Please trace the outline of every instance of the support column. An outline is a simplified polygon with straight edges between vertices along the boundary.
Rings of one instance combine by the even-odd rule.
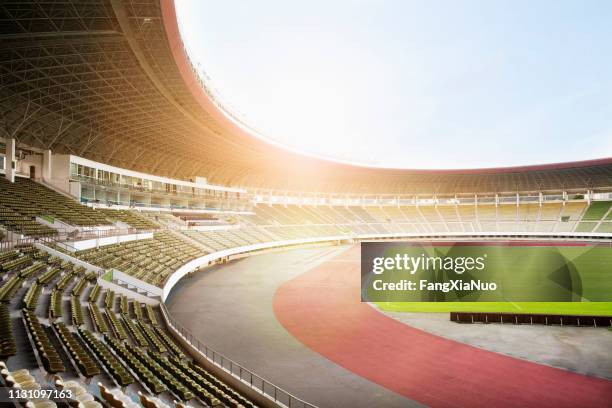
[[[15,158],[15,139],[11,138],[6,140],[5,165],[5,173],[6,179],[11,182],[15,182],[15,173],[16,169],[14,168]]]
[[[42,177],[43,181],[48,182],[50,182],[52,178],[52,161],[51,159],[52,155],[51,150],[48,149],[43,151],[42,170]]]

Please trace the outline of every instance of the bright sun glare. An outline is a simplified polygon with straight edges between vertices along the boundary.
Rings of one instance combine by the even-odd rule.
[[[176,5],[182,34],[191,58],[204,69],[226,105],[241,113],[243,120],[266,137],[291,148],[326,157],[388,167],[431,168],[493,167],[589,159],[612,155],[612,84],[607,79],[612,68],[611,3],[589,8],[576,2],[443,2],[367,1],[260,2],[179,0]]]

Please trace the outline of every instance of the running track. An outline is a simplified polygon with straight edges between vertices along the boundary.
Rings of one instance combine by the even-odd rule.
[[[360,274],[359,267],[359,247],[355,246],[335,258],[282,285],[275,294],[273,305],[276,318],[292,335],[306,346],[339,365],[365,378],[411,399],[429,406],[439,407],[612,407],[612,381],[590,377],[506,356],[442,338],[411,327],[387,317],[359,299]]]

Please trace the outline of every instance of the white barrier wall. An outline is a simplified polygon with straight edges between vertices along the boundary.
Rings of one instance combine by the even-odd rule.
[[[83,266],[86,270],[95,272],[100,275],[104,273],[104,269],[93,265],[63,253],[51,248],[39,243],[34,244],[35,247],[44,251],[52,255],[52,256],[56,256],[62,259],[70,262],[78,266]]]
[[[115,269],[113,269],[113,281],[119,281],[128,285],[128,288],[132,287],[138,290],[147,292],[153,296],[162,296],[162,288],[153,285],[133,277]]]
[[[153,238],[153,233],[142,233],[113,236],[89,239],[87,240],[77,241],[62,243],[58,243],[58,246],[62,247],[62,248],[72,252],[89,249],[97,247],[136,240],[149,239]]]
[[[192,226],[188,228],[189,230],[202,231],[219,231],[236,230],[241,228],[241,226],[239,225],[195,225],[197,226]]]
[[[155,306],[159,304],[158,300],[144,295],[119,285],[112,282],[107,281],[101,278],[98,278],[97,283],[104,289],[108,289],[113,291],[117,294],[123,294],[142,303],[151,304],[149,305]]]
[[[70,231],[70,232],[78,230],[78,228],[63,222],[57,219],[54,219],[53,222],[50,222],[41,217],[36,217],[36,221],[40,223],[48,226],[55,229],[59,230]]]
[[[342,241],[350,238],[341,235],[339,236],[321,237],[317,238],[280,241],[262,243],[232,248],[212,253],[188,262],[176,270],[168,279],[163,288],[162,297],[162,301],[165,301],[171,290],[179,280],[189,273],[200,267],[208,265],[216,261],[233,255],[262,250],[279,247],[313,243],[325,242]]]
[[[446,238],[451,239],[461,238],[480,239],[506,239],[513,240],[528,239],[533,240],[534,238],[553,239],[551,238],[578,240],[583,239],[587,240],[592,239],[612,238],[612,233],[552,232],[526,232],[522,233],[512,232],[450,232],[446,233],[407,233],[367,234],[359,234],[351,237],[356,239],[363,240],[394,239],[400,240],[405,238],[414,239],[416,238],[426,240],[429,238],[436,239]]]

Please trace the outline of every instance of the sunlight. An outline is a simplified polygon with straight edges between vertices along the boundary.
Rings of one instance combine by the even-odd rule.
[[[411,168],[461,168],[494,167],[590,159],[612,155],[608,134],[612,131],[611,82],[599,80],[612,68],[612,55],[609,42],[600,33],[607,28],[603,15],[610,14],[610,8],[591,17],[574,18],[575,4],[561,5],[551,19],[547,5],[516,4],[511,14],[502,4],[436,3],[432,8],[418,2],[364,2],[355,8],[351,2],[311,2],[308,6],[266,1],[254,5],[237,2],[213,2],[182,0],[177,2],[178,23],[190,57],[202,67],[229,110],[240,112],[241,119],[268,140],[310,154],[373,166]],[[579,34],[559,45],[569,25]],[[520,24],[529,35],[517,34],[513,27]],[[519,11],[529,11],[527,19]]]

